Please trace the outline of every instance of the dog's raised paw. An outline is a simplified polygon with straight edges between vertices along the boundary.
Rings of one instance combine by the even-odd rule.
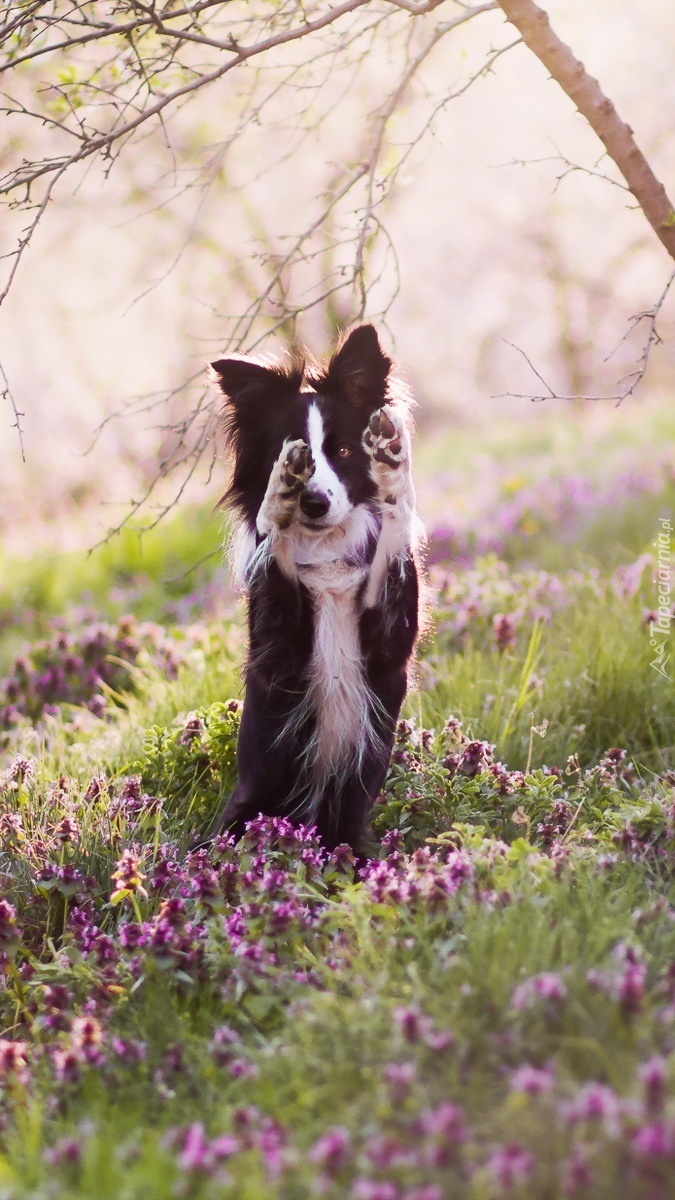
[[[396,469],[406,460],[408,435],[403,418],[393,405],[385,405],[373,413],[363,435],[363,447],[374,461]]]
[[[315,466],[310,447],[303,440],[299,439],[294,441],[288,441],[284,444],[280,461],[281,468],[282,482],[287,494],[295,494],[300,492],[314,473]]]

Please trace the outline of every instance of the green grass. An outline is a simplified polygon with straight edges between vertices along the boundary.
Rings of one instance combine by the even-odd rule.
[[[650,665],[653,654],[642,620],[643,600],[638,596],[631,599],[616,596],[609,589],[600,596],[583,583],[572,592],[572,602],[545,625],[526,624],[514,649],[503,652],[485,647],[485,628],[479,624],[476,636],[459,650],[452,649],[442,631],[436,632],[424,651],[420,672],[421,690],[408,704],[426,726],[438,727],[450,712],[459,717],[472,735],[496,743],[498,755],[514,769],[545,764],[563,766],[570,754],[577,753],[583,763],[593,761],[615,744],[627,749],[648,773],[675,766],[675,689]],[[547,727],[531,739],[531,727]]]
[[[25,558],[4,555],[0,546],[0,632],[6,630],[0,641],[0,665],[5,663],[25,636],[39,637],[47,620],[65,614],[76,606],[86,606],[101,616],[115,618],[131,610],[138,619],[172,620],[174,606],[197,591],[219,571],[223,536],[223,517],[201,508],[184,510],[171,516],[149,532],[128,524],[119,534],[88,552],[71,551],[66,553],[44,547]]]
[[[524,537],[505,566],[487,558],[446,578],[419,658],[418,675],[374,826],[383,863],[358,882],[348,861],[318,862],[312,843],[269,840],[189,854],[190,839],[208,829],[232,783],[238,714],[224,703],[242,695],[243,617],[228,603],[211,618],[172,680],[155,665],[129,668],[127,690],[110,697],[103,719],[70,707],[13,731],[0,750],[0,898],[16,909],[15,921],[0,907],[1,1038],[27,1044],[27,1076],[14,1069],[0,1041],[0,1200],[202,1200],[423,1200],[667,1198],[675,1187],[675,1126],[673,793],[675,688],[654,670],[642,611],[655,603],[649,572],[624,592],[612,569],[644,552],[671,490],[599,513],[567,548]],[[141,541],[131,530],[90,557],[50,553],[2,571],[0,662],[8,664],[20,641],[45,634],[55,616],[77,631],[82,603],[111,619],[131,606],[136,616],[181,625],[219,585],[217,559],[202,560],[218,546],[218,522],[202,511],[176,516]],[[524,431],[494,429],[488,447],[501,461],[546,454],[562,470],[574,454],[591,470],[583,425],[558,428],[545,419]],[[659,412],[641,430],[637,414],[615,429],[607,455],[673,428]],[[422,451],[421,462],[470,459],[471,434],[464,430],[446,460],[449,442]],[[513,638],[499,650],[492,621],[500,613],[514,618]],[[531,1095],[516,1084],[522,1068],[537,1069],[542,1090]],[[186,1132],[198,1122],[205,1153],[188,1161]],[[321,1141],[338,1126],[344,1152],[328,1159]],[[81,1048],[83,1018],[92,1018],[90,1059]],[[505,1182],[504,1163],[516,1146],[521,1164]],[[481,743],[479,769],[463,756],[472,742]],[[13,764],[20,753],[34,758],[34,776]],[[165,923],[171,899],[176,942]],[[626,751],[617,761],[603,757],[612,746]],[[590,1087],[598,1115],[583,1109]],[[69,1076],[63,1055],[79,1054]]]
[[[91,1074],[72,1087],[67,1111],[49,1116],[33,1096],[19,1102],[20,1118],[7,1138],[2,1181],[10,1196],[163,1197],[187,1185],[189,1196],[309,1197],[314,1173],[305,1154],[328,1127],[344,1126],[358,1148],[385,1136],[407,1143],[420,1113],[446,1103],[459,1103],[476,1139],[440,1169],[428,1168],[421,1178],[473,1198],[492,1195],[479,1168],[467,1178],[495,1146],[517,1142],[537,1156],[537,1173],[522,1195],[560,1196],[557,1166],[573,1140],[550,1098],[512,1094],[508,1074],[523,1062],[555,1065],[556,1104],[575,1095],[579,1080],[590,1079],[637,1098],[636,1072],[650,1051],[668,1052],[668,1036],[655,1009],[663,969],[675,951],[675,930],[667,911],[645,925],[636,912],[657,895],[674,898],[637,869],[601,876],[581,865],[571,882],[515,863],[502,867],[499,883],[510,901],[489,907],[462,896],[435,912],[392,907],[372,913],[358,890],[345,889],[327,927],[339,920],[341,962],[337,976],[322,965],[320,945],[295,948],[296,961],[315,965],[321,986],[288,993],[266,1023],[226,1004],[208,987],[191,1000],[151,978],[115,1016],[117,1032],[142,1039],[150,1052],[142,1067],[120,1073],[113,1093]],[[278,1179],[266,1171],[257,1150],[237,1155],[219,1182],[198,1171],[185,1179],[163,1137],[165,1129],[202,1120],[211,1134],[237,1127],[235,1110],[250,1104],[287,1129],[288,1165]],[[629,941],[649,963],[650,998],[633,1016],[602,992],[588,987],[587,973],[614,970],[616,945]],[[209,1055],[209,1036],[225,1016],[239,1025],[253,1075],[234,1081]],[[593,1126],[588,1138],[602,1182],[584,1195],[647,1195],[638,1182],[623,1177],[618,1155]],[[510,1004],[519,985],[545,972],[557,972],[566,985],[565,1003],[517,1010]],[[449,1048],[435,1052],[421,1040],[407,1041],[395,1025],[394,1008],[418,1008],[438,1031],[453,1035]],[[73,1135],[85,1146],[80,1161],[49,1172],[42,1156],[42,1145]],[[156,1082],[164,1047],[181,1044],[184,1068],[172,1077],[168,1095],[159,1101]],[[386,1075],[392,1063],[410,1064],[412,1081],[403,1101],[393,1102]],[[420,1170],[402,1165],[387,1173],[403,1187],[420,1183]],[[328,1189],[331,1196],[349,1195],[348,1169]]]

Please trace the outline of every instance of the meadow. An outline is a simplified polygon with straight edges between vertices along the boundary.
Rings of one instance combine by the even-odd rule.
[[[552,414],[478,433],[468,425],[419,442],[418,473],[429,533],[429,623],[385,788],[374,812],[372,859],[355,865],[347,848],[327,855],[308,830],[260,818],[237,845],[226,836],[193,850],[233,785],[244,631],[241,605],[229,588],[219,549],[221,526],[207,508],[176,511],[149,534],[130,529],[89,556],[43,548],[22,559],[0,556],[0,1036],[0,1198],[296,1200],[473,1200],[620,1197],[667,1200],[675,1193],[675,698],[671,624],[655,635],[659,601],[654,576],[659,536],[671,539],[675,516],[674,419],[666,404],[617,412]]]

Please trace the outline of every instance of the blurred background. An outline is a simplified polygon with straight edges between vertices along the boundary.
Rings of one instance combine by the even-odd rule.
[[[249,67],[196,94],[172,116],[169,135],[159,124],[129,142],[110,174],[94,164],[60,183],[2,308],[2,363],[24,420],[25,464],[6,399],[0,415],[0,531],[7,554],[22,556],[47,546],[87,548],[120,522],[157,473],[158,461],[179,454],[181,421],[203,393],[205,361],[231,346],[271,351],[297,339],[322,355],[357,309],[349,288],[316,302],[351,259],[360,199],[352,193],[297,257],[265,304],[255,305],[295,236],[311,227],[327,196],[362,159],[404,69],[440,18],[456,16],[462,6],[451,2],[414,24],[403,10],[397,25],[374,30],[354,53],[326,35],[323,60],[289,46],[257,73]],[[494,503],[551,476],[551,454],[606,490],[628,475],[662,477],[672,450],[667,412],[675,346],[675,294],[664,305],[646,380],[625,403],[516,399],[503,393],[534,393],[542,387],[523,355],[560,394],[612,394],[643,353],[646,328],[630,318],[654,306],[673,266],[583,120],[526,48],[494,54],[515,39],[500,12],[489,12],[442,37],[413,79],[389,124],[375,188],[394,172],[377,216],[386,228],[367,261],[365,317],[376,322],[418,396],[418,470],[422,513],[433,528],[466,534]],[[595,0],[548,0],[550,21],[614,101],[670,193],[674,192],[675,10],[662,0]],[[196,473],[179,503],[211,505],[221,490],[221,465]],[[14,117],[6,157],[10,159],[57,135]],[[50,58],[18,69],[23,96],[38,95]],[[150,522],[181,485],[180,471],[142,512]],[[22,223],[17,213],[10,214],[5,236]],[[283,301],[298,314],[284,320]]]

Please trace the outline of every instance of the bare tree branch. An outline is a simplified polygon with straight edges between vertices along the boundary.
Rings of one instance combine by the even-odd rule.
[[[546,13],[531,0],[497,0],[509,21],[519,30],[523,41],[542,63],[573,102],[605,146],[608,154],[616,164],[657,236],[671,257],[675,261],[675,208],[636,142],[632,130],[620,117],[613,103],[603,93],[598,82],[587,73],[583,65],[553,31]]]
[[[529,166],[544,163],[559,163],[564,167],[556,177],[555,185],[553,190],[557,191],[562,181],[572,174],[577,173],[601,180],[630,194],[628,185],[598,169],[599,164],[605,156],[604,152],[598,161],[594,163],[593,167],[588,167],[582,164],[573,162],[560,151],[553,155],[545,156],[529,159],[515,159],[504,165],[511,166]]]
[[[158,280],[165,277],[199,228],[201,210],[212,188],[240,188],[250,242],[244,262],[229,262],[224,313],[219,313],[219,340],[224,349],[255,348],[274,331],[291,341],[300,316],[320,306],[328,319],[344,324],[367,313],[385,319],[400,283],[395,246],[387,228],[387,202],[394,196],[402,168],[430,130],[442,109],[493,69],[498,59],[515,45],[490,46],[457,82],[431,85],[424,112],[405,106],[414,80],[426,81],[426,66],[445,37],[480,15],[501,10],[595,130],[669,254],[675,259],[675,216],[673,206],[613,105],[551,28],[546,14],[531,0],[266,0],[237,3],[225,0],[98,0],[24,0],[0,22],[1,113],[25,133],[12,139],[0,180],[0,202],[24,217],[24,227],[3,258],[7,276],[0,284],[0,305],[7,295],[38,226],[66,182],[76,188],[97,167],[103,184],[120,160],[132,165],[138,144],[159,162],[153,181],[143,187],[144,207],[166,210],[177,200],[182,241],[167,270],[152,271]],[[337,162],[322,163],[302,215],[287,211],[273,225],[254,210],[238,173],[237,145],[248,146],[258,128],[266,129],[265,160],[251,180],[292,161],[303,144],[318,144],[317,130],[331,118],[339,89],[365,85],[370,101]],[[202,459],[213,464],[215,419],[213,402],[193,378],[166,396],[138,398],[134,412],[167,406],[158,471],[122,522],[143,507],[159,504],[159,517],[176,503]],[[216,87],[220,127],[204,122],[211,142],[186,155],[181,139],[190,123],[182,116],[196,95]],[[672,282],[672,276],[653,309],[634,316],[630,329],[647,329],[642,358],[610,398],[621,404],[645,376],[651,349],[659,339],[655,323]],[[369,51],[387,37],[388,73],[384,81],[367,79]],[[393,118],[403,112],[412,130],[397,142],[392,131]],[[3,395],[10,399],[23,455],[22,416],[5,380]],[[522,351],[544,392],[530,399],[556,398],[555,392]],[[179,493],[169,502],[159,485],[175,473]],[[582,168],[563,158],[564,175]],[[230,75],[234,86],[218,91],[217,84]],[[278,120],[279,97],[286,103],[286,117]],[[231,251],[225,238],[213,250]],[[588,172],[606,178],[596,165]]]
[[[14,417],[14,421],[11,427],[17,430],[22,461],[25,463],[26,459],[23,437],[23,428],[21,424],[21,419],[26,413],[19,411],[14,397],[12,393],[4,370],[0,363],[0,374],[2,385],[1,395],[3,400],[9,401],[13,411]]]
[[[268,11],[263,8],[249,14],[221,0],[198,0],[192,5],[121,0],[113,10],[99,3],[62,5],[62,0],[36,0],[0,29],[0,48],[6,53],[0,74],[42,66],[54,82],[40,80],[33,106],[26,103],[19,93],[5,96],[0,112],[63,132],[72,142],[55,154],[56,137],[43,156],[25,157],[0,175],[0,197],[11,207],[31,215],[6,258],[9,270],[0,289],[0,306],[9,293],[30,243],[59,186],[75,170],[99,161],[106,177],[123,151],[159,123],[171,154],[171,139],[163,121],[199,91],[210,87],[235,70],[244,71],[254,60],[277,62],[280,51],[305,40],[311,48],[302,64],[292,66],[285,81],[327,52],[345,54],[351,40],[368,35],[368,21],[340,35],[334,48],[322,49],[321,34],[361,10],[372,14],[373,29],[404,11],[410,15],[410,29],[443,0],[409,3],[384,0],[385,8],[368,0],[345,0],[335,5],[316,0],[309,8],[298,0]],[[339,279],[307,302],[309,308],[343,289],[360,289],[362,311],[365,306],[365,249],[369,246],[368,229],[383,231],[382,222],[372,223],[374,172],[378,164],[388,118],[402,101],[407,83],[442,34],[495,7],[495,0],[473,6],[455,1],[462,11],[437,30],[388,103],[376,143],[366,157],[372,195],[360,209],[354,262],[348,271],[338,267]],[[279,257],[267,283],[231,328],[228,342],[238,347],[250,336],[252,326],[281,287],[282,278],[300,261],[309,261],[308,247],[314,234],[326,225],[336,206],[350,193],[365,171],[358,168],[340,182],[320,214]],[[274,87],[237,125],[218,152],[221,163],[226,149],[249,132],[248,120],[257,121],[274,93]],[[267,333],[305,309],[287,304],[281,295],[281,317]],[[188,54],[199,47],[217,54],[222,61],[200,63]],[[389,189],[382,185],[377,199],[381,202]],[[214,163],[211,180],[218,175],[218,165]],[[201,190],[203,204],[210,182]]]
[[[542,375],[522,348],[505,339],[507,343],[522,356],[545,389],[544,393],[519,393],[509,392],[497,394],[493,399],[527,399],[533,402],[541,402],[545,400],[582,401],[594,402],[605,401],[614,401],[617,408],[628,396],[633,394],[646,375],[652,348],[662,341],[657,329],[657,320],[670,289],[675,281],[675,272],[673,270],[653,307],[636,314],[631,319],[628,329],[621,340],[619,346],[640,323],[646,322],[647,335],[644,341],[642,352],[634,369],[622,378],[614,392],[603,394],[562,394],[557,392]],[[617,350],[618,346],[603,360],[608,361]]]
[[[314,21],[304,23],[263,40],[251,46],[243,47],[234,41],[228,44],[218,43],[218,48],[230,52],[233,56],[225,63],[163,96],[148,108],[140,111],[136,117],[113,127],[110,131],[95,138],[85,139],[79,150],[66,159],[52,160],[40,165],[9,172],[0,182],[0,194],[6,194],[19,187],[28,187],[44,175],[67,169],[76,163],[88,158],[102,150],[109,151],[116,142],[127,137],[145,123],[182,98],[220,79],[230,71],[246,62],[275,48],[309,36],[365,4],[369,0],[343,0],[342,4],[330,9]],[[119,32],[115,28],[108,31],[108,35]]]

